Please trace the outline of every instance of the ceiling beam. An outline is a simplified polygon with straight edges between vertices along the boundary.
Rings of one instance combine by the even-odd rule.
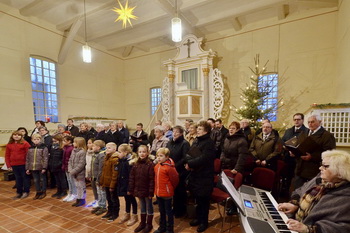
[[[219,14],[214,14],[210,16],[203,18],[199,19],[195,26],[195,27],[199,27],[204,26],[211,23],[217,22],[222,20],[229,19],[233,17],[237,17],[245,15],[252,13],[259,12],[257,11],[262,10],[282,4],[289,2],[286,0],[258,0],[260,1],[255,1],[251,3],[245,4],[235,8],[229,8]]]
[[[195,28],[192,24],[186,17],[184,13],[183,13],[178,9],[177,14],[178,12],[178,16],[182,21],[183,28],[185,29],[187,33],[190,33],[195,35],[198,37],[203,37],[203,33]],[[160,0],[156,0],[156,1],[161,8],[172,18],[174,17],[175,13],[175,7],[171,5],[168,1]]]
[[[277,6],[277,16],[278,20],[282,20],[285,19],[289,12],[289,5],[281,4],[283,5]]]
[[[62,31],[68,30],[76,20],[84,16],[84,14],[83,9],[80,14],[78,14],[73,18],[66,20],[68,21],[62,22],[56,26],[56,29]],[[108,9],[112,7],[115,5],[115,1],[108,1],[108,2],[98,7],[93,9],[86,12],[86,17],[88,17],[94,14],[99,11]],[[59,2],[58,0],[55,1]]]
[[[174,46],[175,45],[175,41],[174,43],[171,38],[168,36],[164,36],[159,38],[158,38],[161,42],[165,44],[170,46]]]
[[[162,15],[160,16],[155,16],[155,17],[151,19],[140,23],[140,22],[135,23],[132,27],[128,27],[124,29],[125,28],[119,28],[121,29],[117,30],[114,28],[109,29],[108,33],[107,31],[106,31],[99,33],[90,33],[89,40],[95,41],[99,40],[103,40],[105,38],[109,37],[114,36],[122,32],[122,33],[140,28],[153,23],[153,22],[157,22],[160,20],[164,20],[168,18],[168,16],[166,15]]]
[[[232,25],[235,30],[236,31],[240,31],[242,28],[241,22],[239,21],[238,17],[235,17],[235,18],[231,20]]]
[[[20,14],[24,16],[35,16],[46,11],[51,9],[67,1],[68,0],[63,0],[59,1],[55,0],[54,1],[50,0],[36,0],[31,3],[25,6],[19,10]]]
[[[155,31],[154,31],[151,33],[142,34],[142,36],[136,37],[131,38],[130,40],[126,40],[116,41],[115,45],[113,46],[108,47],[107,50],[115,50],[132,45],[138,44],[142,42],[155,39],[160,39],[158,38],[163,37],[168,34],[169,34],[169,29],[160,29]]]
[[[140,44],[135,44],[134,47],[144,52],[149,52],[150,51],[150,47],[148,46],[147,46]]]
[[[77,36],[76,35],[82,24],[83,20],[83,18],[81,18],[77,20],[73,24],[65,40],[64,41],[59,53],[58,58],[58,62],[59,64],[63,64],[64,63],[70,49],[75,36]]]
[[[131,46],[126,46],[124,49],[123,53],[122,54],[123,57],[128,57],[131,53],[133,49],[133,46],[129,45]]]
[[[304,5],[302,6],[313,7],[325,8],[332,7],[337,7],[338,5],[338,1],[330,0],[297,0],[297,3]]]

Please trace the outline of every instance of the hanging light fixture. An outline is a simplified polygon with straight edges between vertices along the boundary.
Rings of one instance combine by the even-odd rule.
[[[178,16],[177,1],[178,0],[175,0],[175,17],[171,19],[172,25],[172,41],[176,42],[180,42],[182,39],[182,31],[181,20]]]
[[[85,45],[82,46],[83,58],[83,62],[87,63],[91,63],[91,48],[87,43],[87,34],[86,13],[86,9],[85,0],[84,1],[84,11],[85,27],[84,33],[85,35]]]

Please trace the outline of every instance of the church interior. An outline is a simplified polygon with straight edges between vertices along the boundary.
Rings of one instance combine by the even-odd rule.
[[[123,120],[133,133],[137,123],[142,122],[146,131],[150,131],[157,120],[165,119],[181,126],[188,117],[197,121],[209,118],[221,118],[225,126],[238,119],[236,112],[243,104],[242,91],[249,86],[255,68],[261,67],[269,74],[278,74],[277,97],[278,103],[282,103],[272,124],[276,128],[282,130],[291,127],[293,114],[299,112],[308,115],[315,113],[323,115],[328,130],[337,135],[337,148],[350,152],[350,78],[350,66],[346,64],[350,59],[350,1],[342,0],[44,0],[0,0],[0,27],[2,31],[0,38],[0,164],[4,164],[5,147],[12,132],[19,127],[26,127],[30,132],[34,127],[35,117],[42,117],[50,131],[54,132],[60,123],[66,124],[67,119],[71,118],[78,122],[86,121],[93,124]],[[76,212],[57,200],[35,202],[31,200],[24,204],[11,200],[13,182],[0,181],[0,201],[2,205],[0,232],[132,232],[133,230],[119,225],[105,224],[89,216],[87,208],[80,209]],[[51,101],[56,109],[50,112],[35,109],[32,59],[41,59],[55,65],[55,85]],[[211,205],[209,220],[213,222],[206,232],[216,232],[230,228],[231,232],[242,232],[237,216],[229,217],[221,227],[220,215],[216,205]],[[192,69],[198,70],[195,90],[190,90],[181,75]],[[173,18],[181,18],[182,36],[176,43],[172,37],[172,22]],[[152,106],[152,88],[166,88],[168,95],[163,94],[160,106]],[[175,232],[196,232],[186,220],[176,220]],[[90,46],[91,62],[83,62],[82,49],[84,45]],[[333,120],[338,113],[346,119],[341,126]],[[121,18],[119,9],[129,9],[129,18]],[[58,219],[67,212],[69,216]],[[213,88],[217,81],[220,88]],[[337,129],[346,128],[341,134]],[[254,61],[258,56],[260,63]]]

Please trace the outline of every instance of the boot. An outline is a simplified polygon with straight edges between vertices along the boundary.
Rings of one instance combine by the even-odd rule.
[[[61,190],[58,189],[57,192],[50,196],[53,198],[56,198],[57,197],[61,194]]]
[[[146,226],[146,219],[147,215],[145,214],[141,214],[141,221],[139,225],[134,231],[136,233],[142,231]]]
[[[172,225],[167,224],[166,231],[166,233],[174,233],[174,226]]]
[[[41,194],[41,192],[37,192],[35,196],[34,195],[33,200],[39,199],[39,198]]]
[[[167,232],[165,227],[159,226],[159,228],[155,231],[152,233],[163,233]]]
[[[130,219],[130,213],[125,213],[123,217],[120,219],[118,223],[120,224],[124,223]]]
[[[153,220],[153,215],[147,215],[147,222],[146,226],[143,231],[143,233],[149,233],[153,228],[152,222]]]
[[[67,195],[67,191],[63,191],[55,198],[60,199],[65,196]]]
[[[131,226],[134,225],[137,221],[138,223],[138,215],[136,214],[132,214],[130,219],[127,223],[127,226]]]
[[[79,199],[76,199],[75,203],[72,204],[73,207],[76,207],[79,202]]]
[[[77,199],[77,205],[76,203],[75,207],[83,206],[85,203],[85,199]]]
[[[41,192],[41,194],[38,198],[38,199],[42,199],[46,197],[46,191],[42,191],[44,192]]]

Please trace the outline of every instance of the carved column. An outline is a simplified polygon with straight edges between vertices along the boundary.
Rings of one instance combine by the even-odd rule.
[[[204,120],[208,119],[209,117],[209,111],[210,107],[209,102],[210,101],[209,96],[209,75],[210,69],[208,68],[202,68],[203,76],[203,85],[204,83],[203,90],[203,116]]]

